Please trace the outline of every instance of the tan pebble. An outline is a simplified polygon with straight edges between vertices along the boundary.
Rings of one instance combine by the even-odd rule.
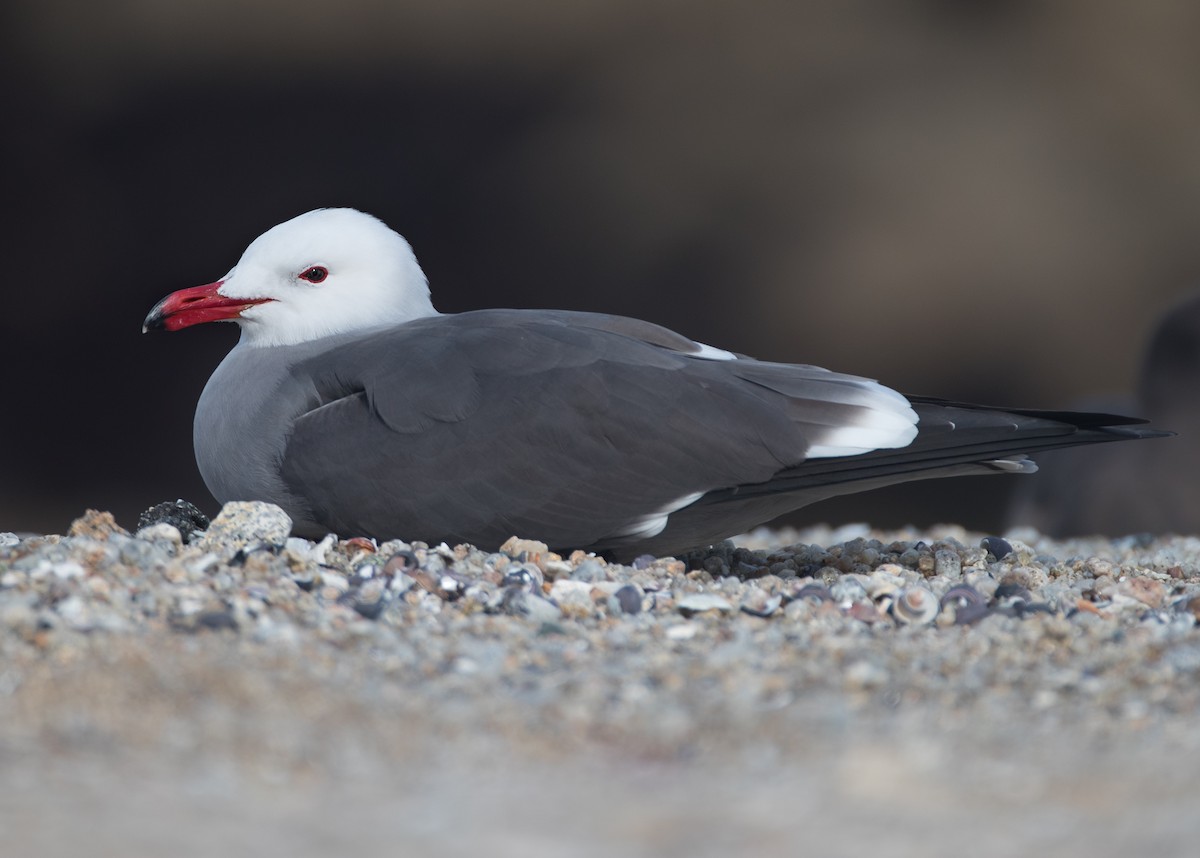
[[[1165,589],[1161,583],[1152,579],[1143,577],[1133,577],[1121,582],[1118,586],[1119,592],[1153,608],[1157,608],[1162,605],[1165,594]]]
[[[873,603],[867,602],[853,602],[846,610],[846,615],[852,619],[862,622],[869,623],[877,622],[880,618],[879,610]]]
[[[481,575],[482,580],[488,583],[498,585],[503,581],[504,577],[503,572],[491,567],[486,567]]]
[[[513,558],[517,558],[524,554],[525,560],[535,562],[542,556],[551,553],[547,544],[536,540],[524,539],[512,536],[500,546],[499,551]]]
[[[1107,576],[1112,574],[1113,570],[1113,564],[1111,561],[1096,557],[1090,557],[1084,564],[1085,569],[1095,577]]]
[[[308,558],[301,554],[290,549],[284,549],[279,556],[284,560],[288,567],[293,572],[300,572],[304,571],[308,563]]]
[[[508,568],[514,561],[506,555],[498,553],[489,557],[488,561],[485,565],[485,569],[494,571],[502,577],[506,573]]]
[[[1025,567],[1014,567],[1002,575],[999,580],[1000,585],[1009,584],[1014,584],[1028,589],[1033,586],[1032,577],[1029,569]]]
[[[560,579],[543,588],[551,598],[558,601],[588,602],[593,598],[591,594],[593,588],[590,583],[568,579]]]
[[[418,569],[409,573],[421,589],[427,592],[436,594],[440,594],[439,580],[437,576],[423,569]]]
[[[1101,610],[1092,602],[1081,598],[1076,601],[1076,607],[1078,611],[1093,614],[1103,618],[1110,618],[1110,614]]]
[[[581,620],[593,617],[595,609],[592,603],[583,604],[576,602],[560,604],[558,608],[561,614],[564,618]]]
[[[85,585],[87,591],[101,601],[108,601],[111,594],[111,588],[109,583],[106,579],[96,576],[87,578]]]
[[[67,535],[73,537],[86,537],[105,541],[113,534],[128,535],[128,531],[118,525],[111,513],[88,509],[83,516],[72,522]]]
[[[569,563],[563,560],[556,555],[551,555],[551,559],[543,559],[538,565],[548,581],[569,576],[574,567]]]
[[[604,595],[609,596],[613,595],[624,586],[627,586],[626,582],[616,581],[593,581],[591,582],[584,582],[595,591],[599,591]]]

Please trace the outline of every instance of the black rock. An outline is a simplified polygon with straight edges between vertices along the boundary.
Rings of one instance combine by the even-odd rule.
[[[737,560],[732,570],[733,574],[741,580],[748,580],[760,578],[770,573],[771,569],[769,566],[749,563],[742,560]]]
[[[998,603],[1007,602],[1021,602],[1028,603],[1032,602],[1032,596],[1029,590],[1020,584],[1013,582],[1001,583],[996,589],[993,595],[994,600]]]
[[[174,616],[168,619],[171,626],[175,631],[190,633],[195,633],[207,630],[216,631],[227,630],[238,631],[239,627],[237,620],[232,611],[228,609],[222,610],[209,610],[195,615],[185,616]]]
[[[137,530],[159,523],[167,523],[178,529],[185,543],[189,542],[196,532],[206,530],[209,526],[211,520],[194,505],[184,500],[180,499],[173,502],[160,503],[146,510],[138,517]]]
[[[356,613],[368,620],[376,620],[381,616],[388,603],[386,594],[380,594],[378,598],[371,600],[361,600],[359,594],[345,594],[350,597],[343,602],[341,598],[338,602],[350,605]]]
[[[642,595],[638,588],[632,585],[624,585],[615,592],[614,596],[621,609],[624,614],[636,614],[641,612],[642,608]]]
[[[1002,559],[1013,551],[1011,544],[1006,540],[1000,537],[993,536],[989,536],[982,539],[979,545],[997,560]]]
[[[735,550],[734,545],[729,539],[714,545],[681,554],[678,559],[684,562],[688,570],[704,569],[712,573],[713,569],[723,569],[726,573]]]

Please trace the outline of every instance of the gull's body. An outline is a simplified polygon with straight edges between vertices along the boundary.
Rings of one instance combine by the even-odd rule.
[[[473,543],[493,547],[514,533],[542,540],[559,549],[581,548],[621,555],[674,552],[713,542],[823,498],[922,477],[1035,469],[1023,454],[1043,449],[1158,434],[1128,426],[1139,421],[1105,415],[1004,411],[903,396],[873,381],[808,366],[761,362],[698,343],[656,325],[622,317],[560,311],[487,310],[444,316],[433,309],[424,277],[406,241],[373,218],[350,209],[312,211],[272,229],[251,244],[234,270],[216,283],[170,295],[152,310],[146,326],[176,329],[203,321],[234,320],[242,326],[242,338],[211,377],[197,407],[194,443],[200,471],[217,500],[265,500],[281,505],[294,519],[296,532]]]

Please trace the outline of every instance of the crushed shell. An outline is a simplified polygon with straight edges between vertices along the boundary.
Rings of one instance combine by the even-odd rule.
[[[939,609],[938,599],[931,590],[922,586],[907,587],[899,593],[892,604],[892,614],[897,621],[906,625],[926,625],[932,623],[937,616]]]

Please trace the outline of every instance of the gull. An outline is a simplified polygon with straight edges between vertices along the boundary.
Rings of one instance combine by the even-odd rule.
[[[1027,454],[1059,447],[1163,435],[1133,418],[1101,414],[998,409],[901,394],[876,381],[808,365],[766,362],[701,343],[647,321],[590,312],[494,309],[442,315],[433,307],[425,275],[407,241],[379,220],[354,209],[328,208],[305,213],[258,236],[224,278],[165,296],[148,314],[143,330],[173,330],[225,320],[240,326],[242,336],[208,380],[196,408],[193,441],[199,471],[217,501],[254,500],[276,503],[293,518],[293,533],[318,538],[326,534],[495,547],[513,535],[535,538],[558,550],[582,549],[621,559],[647,553],[665,555],[711,544],[818,500],[909,480],[986,473],[1028,473],[1037,469]]]

